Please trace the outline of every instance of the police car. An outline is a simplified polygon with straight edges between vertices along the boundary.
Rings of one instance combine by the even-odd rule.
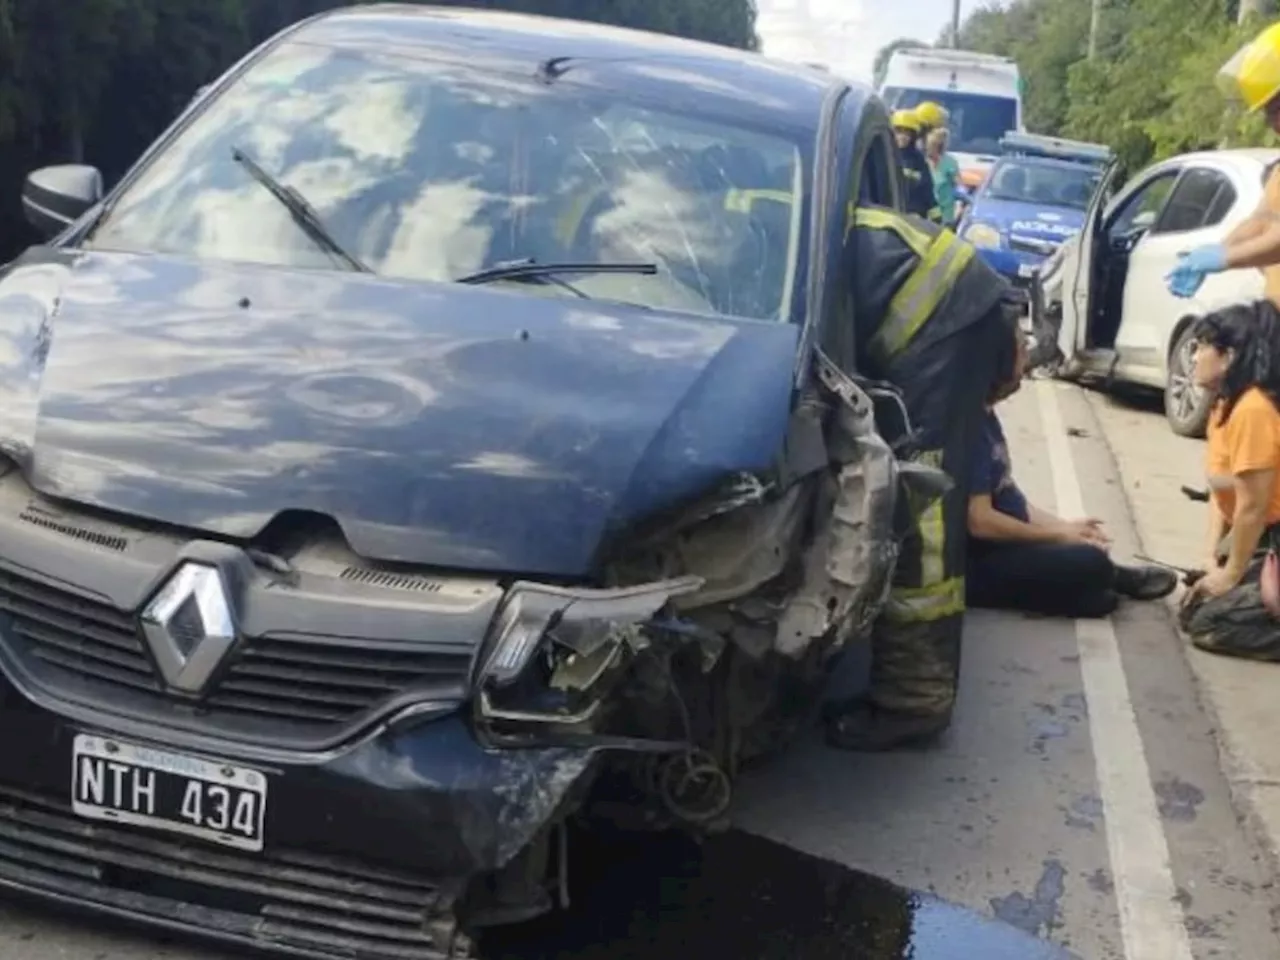
[[[957,228],[961,236],[979,249],[980,254],[995,269],[1022,289],[1027,289],[1040,264],[1062,244],[1082,229],[1087,211],[1103,170],[1113,155],[1106,146],[1043,136],[1010,132],[1000,142],[1002,155],[982,184],[968,197],[968,206]]]

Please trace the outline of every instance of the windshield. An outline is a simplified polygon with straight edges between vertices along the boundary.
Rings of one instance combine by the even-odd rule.
[[[1091,166],[1037,162],[1033,160],[1017,161],[1004,160],[995,166],[981,195],[992,200],[1010,201],[1069,207],[1083,211],[1087,208],[1102,174],[1100,170]]]
[[[1004,134],[1017,128],[1017,102],[1014,98],[945,91],[909,89],[889,87],[882,90],[882,97],[891,109],[910,109],[926,101],[933,101],[943,106],[949,112],[950,150],[963,153],[998,154],[1000,141]]]
[[[549,85],[451,63],[349,52],[296,44],[278,48],[211,102],[123,193],[89,241],[96,248],[295,267],[337,269],[343,266],[292,219],[288,209],[234,160],[236,148],[251,156],[266,173],[307,200],[338,244],[378,275],[441,282],[512,260],[653,262],[656,275],[573,275],[572,285],[584,294],[666,309],[760,319],[788,318],[803,227],[803,205],[805,166],[796,140],[687,112],[657,110],[613,93],[600,97],[562,80]],[[557,285],[520,287],[537,295],[573,296]]]

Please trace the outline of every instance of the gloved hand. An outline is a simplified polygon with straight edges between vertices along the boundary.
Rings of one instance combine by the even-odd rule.
[[[1226,247],[1221,244],[1209,244],[1197,248],[1182,256],[1173,270],[1166,276],[1169,291],[1180,298],[1189,298],[1195,294],[1208,274],[1224,271],[1227,267]]]

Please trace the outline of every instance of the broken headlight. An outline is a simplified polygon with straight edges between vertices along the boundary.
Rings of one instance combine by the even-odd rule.
[[[699,590],[704,582],[695,576],[617,589],[572,589],[527,582],[513,584],[493,624],[483,650],[477,690],[479,716],[488,721],[574,726],[588,722],[599,709],[610,677],[616,676],[634,654],[648,644],[642,629],[672,598]]]

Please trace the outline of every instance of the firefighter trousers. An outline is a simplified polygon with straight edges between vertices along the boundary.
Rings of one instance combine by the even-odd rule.
[[[957,696],[964,620],[968,505],[971,462],[989,399],[998,378],[999,339],[1011,337],[1011,327],[998,304],[980,319],[951,336],[916,348],[909,344],[888,364],[887,378],[901,390],[916,433],[917,457],[929,465],[939,467],[949,475],[954,485],[940,500],[919,511],[908,525],[887,608],[872,630],[869,700],[878,708],[909,715],[950,717]]]

